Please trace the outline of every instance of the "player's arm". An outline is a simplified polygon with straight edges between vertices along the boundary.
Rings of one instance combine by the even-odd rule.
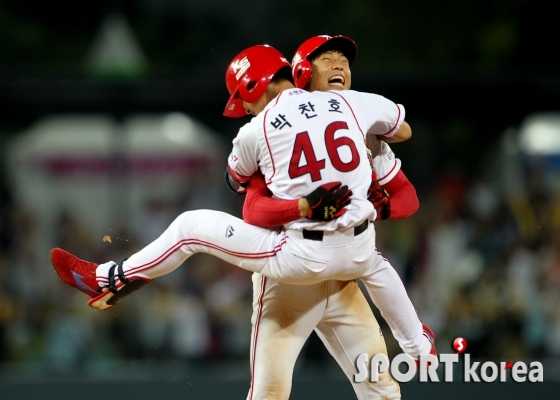
[[[419,200],[415,188],[405,175],[401,169],[395,177],[382,187],[388,192],[390,199],[391,210],[389,219],[401,219],[406,218],[416,213],[419,208]]]
[[[289,200],[278,200],[272,198],[272,194],[266,185],[264,177],[259,171],[251,177],[247,187],[246,196],[243,206],[243,220],[250,224],[266,228],[273,228],[298,219],[305,215],[300,212],[298,205],[301,199]]]
[[[355,101],[356,106],[363,118],[364,123],[369,127],[367,133],[368,136],[374,135],[379,139],[389,143],[401,142],[410,139],[412,134],[410,125],[405,120],[405,109],[403,105],[396,103],[382,96],[370,93],[350,91],[346,95],[352,97]]]
[[[239,194],[243,194],[247,192],[247,189],[250,183],[250,177],[242,177],[236,174],[234,170],[227,166],[225,173],[225,180],[228,187],[233,191]]]
[[[260,158],[257,135],[252,123],[248,123],[241,128],[233,141],[233,147],[228,159],[228,165],[225,174],[225,179],[228,187],[239,194],[243,194],[246,192],[250,178],[258,169],[258,161]]]
[[[382,141],[375,139],[368,142],[368,146],[371,150],[373,155],[372,164],[372,183],[368,191],[368,197],[373,204],[377,211],[377,219],[400,219],[405,218],[415,213],[419,207],[419,203],[415,188],[406,177],[401,168],[401,162],[395,155],[388,144]]]
[[[397,174],[389,181],[383,185],[379,185],[375,172],[372,173],[372,183],[368,192],[368,197],[376,209],[377,213],[377,220],[392,219],[404,219],[414,214],[419,209],[419,201],[414,187],[405,175],[403,171],[399,170]]]
[[[412,134],[410,125],[405,121],[403,121],[398,129],[394,135],[390,137],[380,137],[381,139],[382,140],[388,143],[396,143],[405,141],[410,139]]]
[[[307,195],[296,200],[281,200],[272,198],[272,194],[267,187],[263,175],[258,171],[250,179],[247,189],[247,194],[243,207],[243,218],[245,222],[258,226],[268,228],[273,228],[304,217],[310,219],[326,221],[339,217],[345,213],[345,208],[350,202],[351,190],[337,182],[328,183],[320,186]]]

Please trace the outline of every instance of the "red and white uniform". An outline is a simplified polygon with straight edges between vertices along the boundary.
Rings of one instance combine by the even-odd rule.
[[[332,231],[354,227],[367,219],[375,221],[375,210],[366,197],[371,180],[371,172],[365,143],[368,130],[375,126],[376,134],[389,137],[395,134],[404,119],[404,108],[379,95],[352,91],[309,92],[299,89],[291,89],[283,92],[268,104],[262,112],[242,128],[233,142],[233,149],[229,158],[230,173],[240,180],[245,180],[257,171],[261,171],[274,198],[287,200],[299,198],[306,195],[319,186],[328,182],[341,181],[353,191],[352,201],[344,215],[334,220],[326,222],[301,219],[285,224],[286,229],[302,229]]]
[[[253,305],[251,351],[251,385],[247,400],[257,400],[271,398],[288,400],[292,382],[292,376],[296,360],[305,342],[314,330],[350,381],[359,400],[380,399],[400,399],[400,387],[389,374],[375,383],[367,381],[359,383],[354,382],[355,366],[352,362],[362,353],[372,355],[380,353],[387,354],[386,344],[375,318],[356,281],[329,281],[307,286],[289,285],[256,273],[253,276]],[[418,205],[415,189],[400,169],[401,164],[387,144],[378,140],[371,140],[369,146],[372,151],[373,168],[382,181],[391,198],[391,219],[405,218],[417,211]],[[243,217],[245,221],[258,226],[273,228],[299,218],[298,200],[280,201],[272,199],[263,176],[258,173],[251,177],[243,208]],[[269,348],[282,348],[281,352],[275,353],[273,359],[269,355]]]
[[[375,231],[372,223],[368,223],[365,231],[355,235],[353,227],[375,218],[375,210],[366,197],[371,175],[365,142],[368,131],[381,125],[388,128],[382,133],[390,137],[397,130],[404,117],[403,109],[383,97],[350,91],[308,93],[298,89],[292,89],[284,92],[238,132],[229,161],[230,171],[241,179],[247,179],[260,168],[265,176],[269,188],[276,197],[289,199],[301,197],[325,182],[341,181],[353,191],[352,202],[347,211],[340,220],[324,223],[302,219],[286,225],[285,230],[275,231],[254,226],[223,212],[208,210],[189,211],[182,214],[153,242],[127,259],[122,265],[126,277],[154,278],[172,272],[194,254],[200,252],[211,254],[241,268],[284,283],[309,285],[331,280],[346,281],[361,277],[373,301],[389,324],[395,337],[406,352],[414,356],[430,353],[431,345],[422,334],[421,324],[398,275],[388,262],[375,248]],[[106,283],[110,262],[99,266],[96,272],[101,286]],[[301,229],[325,231],[322,240],[305,239]],[[306,103],[316,117],[304,115]]]
[[[401,167],[401,161],[395,155],[387,143],[378,139],[377,136],[373,136],[369,135],[367,143],[368,147],[371,150],[373,159],[372,168],[376,173],[380,185],[383,186],[393,179],[398,173]]]
[[[270,399],[289,400],[296,360],[309,336],[315,331],[351,383],[359,400],[396,400],[401,398],[399,385],[387,371],[380,376],[379,382],[373,383],[367,379],[359,384],[354,382],[356,367],[355,361],[360,354],[387,354],[387,348],[379,326],[366,299],[356,281],[335,281],[331,280],[311,285],[289,285],[259,274],[253,274],[253,306],[251,348],[251,385],[246,400],[259,400]]]

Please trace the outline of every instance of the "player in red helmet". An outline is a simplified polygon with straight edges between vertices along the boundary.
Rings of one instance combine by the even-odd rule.
[[[357,46],[353,40],[345,36],[337,36],[319,35],[311,38],[302,43],[298,48],[292,60],[292,73],[296,87],[311,91],[318,90],[343,89],[350,89],[351,85],[350,67],[355,59],[357,51]],[[347,67],[345,70],[346,75],[343,80],[337,79],[329,80],[315,79],[311,79],[313,73],[318,74],[318,67],[312,63],[315,58],[320,55],[325,56],[331,56],[331,63],[341,56],[346,59],[342,61],[342,65]]]
[[[339,301],[340,296],[352,293],[356,303],[367,303],[356,282],[342,282],[330,281],[329,291],[325,288],[324,283],[302,287],[290,285],[254,274],[253,280],[260,283],[265,278],[267,284],[264,292],[259,284],[254,287],[253,342],[257,341],[255,332],[259,332],[257,343],[265,348],[279,346],[277,321],[280,315],[293,320],[293,327],[305,336],[282,336],[281,345],[287,350],[276,357],[273,365],[265,358],[257,356],[252,359],[253,369],[252,383],[255,399],[272,397],[285,398],[281,393],[289,393],[291,373],[303,342],[311,332],[315,331],[351,381],[359,399],[377,398],[380,392],[385,391],[386,398],[399,398],[399,385],[390,379],[381,388],[379,383],[363,382],[359,384],[353,381],[352,366],[348,364],[348,359],[355,360],[357,354],[386,353],[385,342],[381,335],[377,335],[378,325],[368,306],[356,308]],[[293,57],[292,70],[296,86],[310,90],[334,90],[351,89],[350,66],[356,57],[356,45],[349,37],[320,35],[310,38],[301,44]],[[373,171],[372,195],[370,199],[379,211],[378,219],[399,219],[411,216],[418,208],[418,202],[414,188],[400,169],[400,165],[388,145],[374,138],[369,143],[374,151],[373,166],[383,184],[383,189],[378,182],[378,176]],[[245,221],[260,226],[272,228],[298,218],[296,203],[271,199],[271,195],[261,174],[257,174],[251,178],[244,204],[243,216]],[[325,301],[318,308],[322,313],[321,317],[315,318],[311,315],[301,315],[290,307],[291,300],[303,306],[318,299]],[[430,353],[436,356],[435,337],[430,329],[422,323],[420,331],[433,345]],[[366,340],[357,340],[355,330],[372,332]],[[403,128],[405,139],[410,137],[409,126]],[[417,318],[410,318],[411,323],[420,325]],[[348,329],[341,329],[338,323],[343,323]],[[276,371],[285,371],[281,375]],[[260,347],[254,346],[257,352]]]
[[[385,261],[375,249],[375,232],[372,223],[378,214],[368,197],[371,180],[371,167],[367,157],[366,138],[372,135],[392,137],[399,132],[404,120],[404,108],[378,95],[351,91],[309,92],[296,88],[285,74],[286,68],[281,61],[271,77],[266,65],[277,63],[276,55],[266,46],[257,46],[259,53],[253,47],[237,55],[228,66],[228,73],[234,73],[235,85],[229,86],[230,96],[226,110],[234,112],[239,104],[256,116],[240,129],[233,143],[233,148],[228,161],[228,173],[235,189],[241,193],[252,175],[260,170],[265,177],[268,189],[278,198],[292,200],[305,199],[309,207],[306,217],[284,223],[283,230],[269,230],[250,225],[225,213],[209,210],[196,210],[183,213],[154,241],[119,264],[108,262],[95,266],[95,279],[99,286],[99,291],[108,294],[96,308],[103,309],[136,278],[148,280],[170,273],[197,252],[205,252],[242,268],[285,283],[300,284],[313,284],[331,280],[346,281],[361,277],[367,287],[375,291],[375,275],[380,268],[386,269]],[[63,264],[54,267],[73,269],[79,262],[66,256],[58,259]],[[352,193],[351,203],[346,196],[347,190],[335,182],[344,182]],[[430,346],[422,343],[416,351],[422,355]],[[264,297],[266,289],[266,278],[260,282]],[[256,347],[260,345],[255,341],[253,357],[258,354]]]
[[[266,91],[268,84],[272,81],[273,77],[284,70],[283,77],[290,77],[291,64],[287,60],[279,51],[267,45],[257,45],[249,48],[238,54],[230,63],[226,71],[226,83],[230,96],[223,114],[228,117],[236,118],[245,116],[248,113],[255,115],[271,100],[263,96]],[[265,64],[261,63],[255,63],[255,60],[265,58],[271,62]]]

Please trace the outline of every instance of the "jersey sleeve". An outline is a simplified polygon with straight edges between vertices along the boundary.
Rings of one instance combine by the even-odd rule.
[[[405,111],[404,106],[397,104],[390,100],[380,95],[369,93],[353,91],[348,91],[348,94],[353,98],[366,127],[368,135],[376,135],[386,137],[391,137],[397,132],[405,118]]]
[[[383,186],[394,178],[400,170],[401,166],[401,161],[395,155],[387,143],[377,138],[377,136],[367,136],[366,143],[372,153],[373,161],[372,167],[378,178],[379,184]]]
[[[388,193],[390,197],[390,212],[389,219],[401,219],[406,218],[414,214],[419,208],[419,200],[417,196],[415,188],[405,175],[401,169],[392,179],[382,186]]]
[[[257,133],[252,123],[248,123],[239,130],[238,134],[233,141],[233,147],[228,159],[228,170],[232,178],[241,183],[247,182],[252,175],[258,170],[259,150],[257,135]]]

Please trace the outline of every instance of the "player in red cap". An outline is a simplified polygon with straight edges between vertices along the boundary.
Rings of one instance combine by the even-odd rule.
[[[224,115],[241,116],[243,110],[256,116],[238,132],[228,162],[228,180],[235,191],[244,192],[252,175],[259,170],[264,176],[268,188],[277,199],[303,199],[308,205],[307,217],[285,223],[282,230],[276,231],[255,227],[225,213],[208,210],[189,211],[180,215],[158,239],[120,263],[89,264],[59,249],[52,249],[51,258],[57,272],[66,271],[93,274],[100,294],[90,301],[91,307],[105,310],[127,294],[127,289],[137,280],[145,282],[171,272],[182,264],[194,253],[205,252],[245,269],[285,283],[298,284],[312,284],[331,280],[346,281],[360,277],[373,297],[379,294],[400,295],[401,289],[379,287],[378,275],[396,274],[390,265],[375,249],[375,233],[372,222],[377,218],[377,211],[368,198],[371,181],[371,168],[367,155],[366,140],[372,135],[388,138],[395,136],[404,124],[404,108],[378,95],[352,91],[308,92],[293,86],[290,65],[281,53],[269,46],[262,45],[249,48],[238,54],[229,65],[226,75],[230,96]],[[429,354],[432,345],[420,334],[404,346],[410,355]],[[75,283],[64,281],[90,295],[78,283],[81,278]],[[408,317],[408,310],[403,310],[401,317]]]
[[[355,280],[346,282],[331,281],[303,287],[286,284],[254,273],[254,284],[253,338],[252,369],[253,373],[252,380],[253,398],[288,398],[291,382],[291,376],[297,356],[308,336],[315,331],[351,381],[359,399],[377,398],[384,391],[386,398],[400,398],[398,384],[390,379],[379,383],[366,381],[359,383],[353,381],[353,361],[362,353],[372,354],[386,353],[385,341],[378,331],[378,325]],[[320,35],[308,39],[299,46],[292,60],[292,71],[296,86],[309,90],[336,90],[349,89],[351,84],[350,66],[356,57],[356,44],[349,37]],[[400,164],[386,143],[374,139],[370,144],[375,153],[373,159],[373,179],[370,199],[378,211],[378,219],[400,219],[412,215],[418,208],[418,199],[414,188],[400,169]],[[272,228],[298,218],[297,203],[272,199],[261,174],[254,174],[249,184],[243,212],[244,220],[255,225]],[[273,364],[259,354],[267,348],[279,346],[279,340],[286,351],[276,357]],[[280,318],[288,318],[293,321],[290,328],[298,331],[301,335],[278,335]],[[295,301],[298,305],[313,304],[315,312],[303,314],[289,304]],[[350,294],[354,300],[350,305],[339,299]],[[427,326],[422,325],[430,340],[436,340]],[[370,331],[371,335],[362,338],[355,332]],[[399,140],[406,139],[409,134],[406,126]],[[384,188],[379,185],[376,172],[378,173]],[[358,303],[366,306],[356,307]],[[436,354],[434,345],[432,354]]]

